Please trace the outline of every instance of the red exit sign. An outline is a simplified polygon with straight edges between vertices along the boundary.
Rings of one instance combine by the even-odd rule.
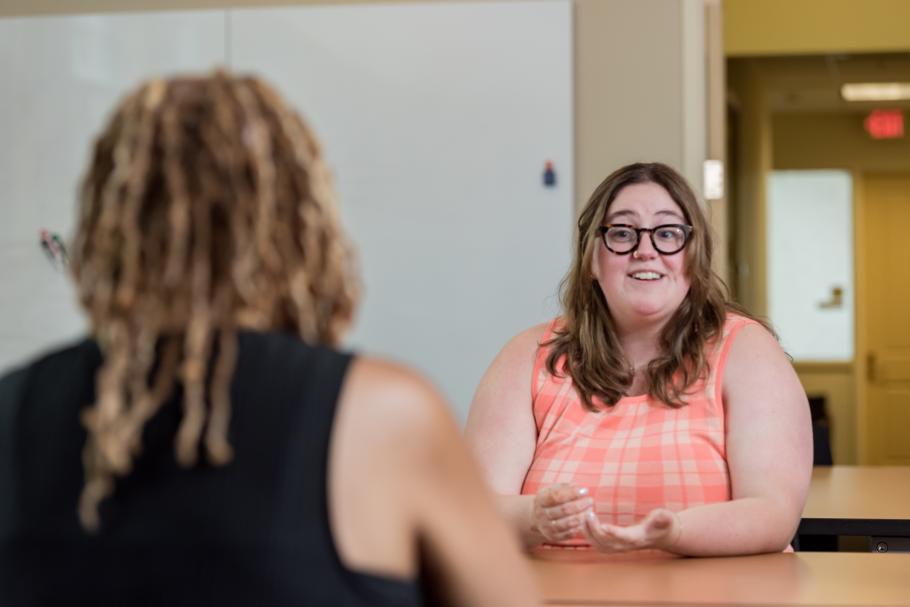
[[[874,139],[887,139],[902,138],[904,134],[904,126],[903,113],[899,110],[874,110],[868,115],[864,121],[864,127],[867,133]]]

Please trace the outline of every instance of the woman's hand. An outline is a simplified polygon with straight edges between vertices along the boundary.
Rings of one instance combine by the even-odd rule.
[[[546,487],[536,494],[533,505],[532,522],[532,528],[546,542],[553,543],[565,541],[573,537],[582,531],[587,513],[593,513],[593,500],[588,494],[588,489],[569,484],[558,484]]]
[[[587,513],[584,520],[583,533],[593,548],[601,552],[610,553],[652,548],[670,550],[681,534],[681,526],[678,515],[674,512],[663,508],[658,508],[650,512],[640,523],[629,526],[623,526],[601,523],[591,510]]]

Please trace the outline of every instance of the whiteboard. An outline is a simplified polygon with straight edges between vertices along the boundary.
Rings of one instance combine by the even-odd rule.
[[[319,134],[335,174],[345,222],[358,248],[366,292],[349,345],[363,351],[390,356],[428,373],[453,403],[463,421],[478,381],[496,353],[514,333],[557,314],[556,287],[569,265],[573,218],[571,4],[566,1],[536,1],[229,10],[231,67],[264,75],[291,99]],[[552,160],[557,171],[556,188],[542,186],[544,161]]]
[[[478,380],[498,350],[512,335],[557,313],[556,288],[570,261],[573,212],[571,4],[570,0],[333,6],[0,19],[0,54],[15,59],[0,64],[5,93],[0,99],[1,131],[17,144],[0,148],[0,183],[4,220],[0,225],[0,369],[85,331],[67,276],[51,266],[36,243],[42,227],[70,236],[78,179],[88,159],[89,146],[118,97],[147,77],[179,71],[204,71],[219,63],[266,76],[298,107],[318,132],[336,176],[344,220],[358,247],[366,295],[347,345],[360,351],[389,356],[426,372],[454,404],[457,416],[463,420]],[[556,167],[556,187],[543,187],[541,175],[547,159]]]
[[[797,361],[852,361],[854,348],[853,214],[852,209],[852,179],[849,172],[832,170],[794,171],[773,171],[769,178],[767,213],[768,223],[768,282],[769,316],[780,336],[783,348]],[[834,287],[841,289],[840,303],[831,298]]]
[[[115,103],[126,91],[150,76],[188,70],[207,70],[225,60],[225,16],[223,11],[161,13],[0,19],[0,82],[4,83],[0,103],[0,130],[6,142],[0,149],[0,285],[0,370],[85,332],[85,324],[67,273],[54,268],[39,247],[38,233],[43,227],[69,238],[73,230],[78,181],[89,159],[90,145]]]

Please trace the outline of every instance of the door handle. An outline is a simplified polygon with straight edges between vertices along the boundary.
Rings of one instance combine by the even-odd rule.
[[[827,301],[819,302],[818,307],[822,309],[837,309],[843,307],[843,297],[844,291],[842,287],[838,286],[831,287],[830,297]]]
[[[876,378],[876,357],[874,352],[871,351],[867,353],[866,362],[867,378],[869,382],[874,382]]]

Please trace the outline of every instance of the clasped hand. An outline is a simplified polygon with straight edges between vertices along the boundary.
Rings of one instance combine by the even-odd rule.
[[[670,549],[677,541],[681,531],[678,515],[668,509],[660,508],[653,510],[639,523],[627,526],[609,524],[600,522],[594,513],[592,500],[587,489],[568,484],[561,484],[548,487],[539,492],[534,500],[533,524],[535,529],[545,542],[557,543],[568,540],[580,533],[598,551],[608,553],[622,552],[649,548]]]

